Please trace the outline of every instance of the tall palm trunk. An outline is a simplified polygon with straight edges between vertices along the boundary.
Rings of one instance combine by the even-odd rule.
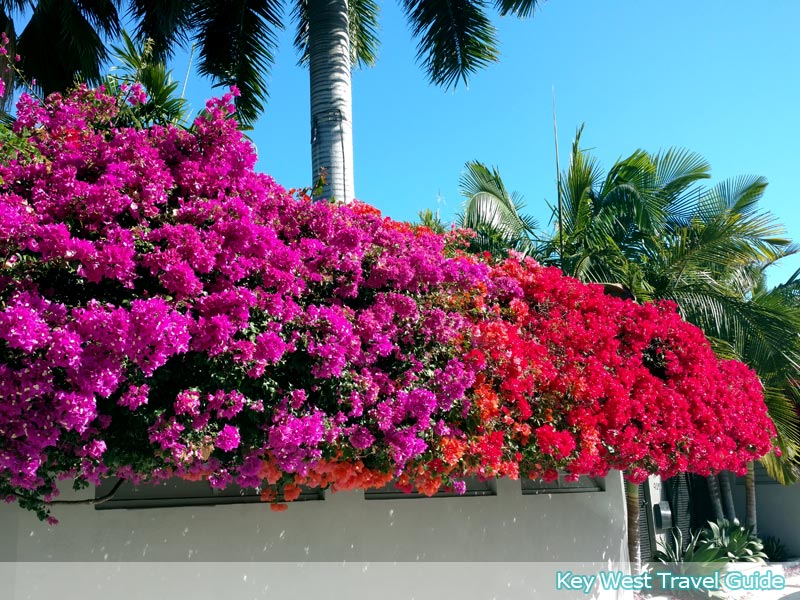
[[[720,493],[723,504],[723,507],[725,518],[732,522],[736,518],[736,514],[732,489],[728,472],[726,470],[719,473],[718,478],[720,489]]]
[[[752,527],[753,534],[757,536],[757,526],[756,495],[755,476],[754,461],[747,464],[747,473],[745,479],[745,492],[746,514],[746,519],[745,524]]]
[[[639,485],[625,481],[625,489],[627,520],[627,535],[629,559],[631,567],[632,574],[638,574],[641,570],[641,553],[639,523],[640,514],[639,501]]]
[[[709,497],[711,502],[715,520],[719,520],[724,518],[724,513],[722,503],[719,481],[716,475],[708,475],[706,479],[708,486]]]
[[[323,171],[325,183],[316,197],[348,202],[354,198],[352,119],[351,61],[349,31],[348,0],[313,0],[308,3],[309,51],[311,113],[312,181],[317,182]]]

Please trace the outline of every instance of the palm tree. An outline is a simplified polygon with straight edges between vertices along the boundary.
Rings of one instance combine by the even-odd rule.
[[[719,355],[743,361],[756,370],[764,386],[766,403],[778,431],[782,456],[771,454],[761,460],[769,475],[784,485],[797,480],[797,453],[800,448],[800,428],[795,407],[795,391],[800,369],[800,315],[797,304],[787,300],[789,287],[766,291],[764,281],[764,268],[798,249],[785,238],[783,229],[772,216],[757,207],[768,183],[761,177],[741,177],[706,189],[699,184],[709,176],[709,166],[700,156],[676,149],[654,155],[639,151],[616,162],[604,178],[594,160],[579,148],[580,129],[572,149],[570,166],[561,183],[564,202],[563,235],[565,254],[559,255],[556,234],[550,242],[549,261],[562,266],[566,273],[588,281],[623,283],[633,297],[640,301],[664,299],[675,301],[684,319],[702,328]],[[748,510],[747,524],[756,525],[753,469],[745,479]],[[723,495],[716,477],[708,481],[716,513],[724,514]]]
[[[525,206],[521,195],[516,192],[508,192],[496,167],[489,168],[479,161],[471,161],[465,164],[465,170],[460,179],[460,191],[465,200],[464,212],[457,216],[458,227],[472,229],[477,235],[472,244],[472,250],[476,252],[489,252],[494,255],[503,255],[512,250],[525,254],[537,255],[538,251],[535,233],[538,225],[533,218],[522,213]]]
[[[747,346],[737,351],[748,358],[750,364],[757,372],[764,386],[767,406],[779,432],[779,441],[783,455],[780,459],[772,453],[761,460],[769,475],[784,485],[798,481],[798,447],[797,404],[800,399],[798,380],[800,349],[797,339],[782,352],[777,352],[768,344],[756,337],[746,338]],[[800,271],[796,272],[788,281],[771,289],[767,289],[762,269],[753,279],[750,302],[769,315],[780,315],[777,327],[786,327],[790,333],[800,331],[800,305],[798,293],[800,289]],[[756,494],[754,465],[750,463],[745,480],[746,513],[744,522],[757,533]]]
[[[709,177],[710,166],[699,156],[683,151],[671,150],[653,157],[641,149],[616,162],[606,174],[595,159],[579,147],[583,126],[580,126],[573,141],[568,169],[558,181],[563,202],[562,217],[546,251],[545,262],[557,265],[567,274],[586,281],[625,284],[636,297],[645,300],[652,299],[652,291],[643,277],[638,260],[642,248],[651,236],[660,235],[668,223],[685,214],[699,190],[698,183]]]
[[[267,97],[266,77],[274,60],[278,31],[285,26],[285,4],[279,0],[105,0],[86,2],[78,0],[0,0],[0,29],[7,31],[12,41],[12,52],[22,55],[21,69],[46,93],[67,88],[76,78],[98,82],[106,54],[103,39],[118,36],[121,20],[118,7],[135,23],[138,39],[152,38],[155,59],[167,60],[177,45],[193,40],[199,52],[199,71],[223,86],[236,85],[242,94],[237,102],[239,117],[244,124],[253,124]],[[352,133],[351,66],[371,66],[376,59],[378,3],[374,0],[297,0],[289,5],[297,29],[295,44],[301,53],[301,62],[309,66],[311,85],[312,181],[324,174],[321,196],[348,201],[354,198]],[[498,58],[496,33],[486,13],[484,0],[401,0],[414,37],[418,39],[418,58],[432,83],[449,88],[466,81],[470,75]],[[493,0],[499,15],[531,16],[540,0]],[[27,10],[33,13],[24,29],[17,36],[13,19]]]
[[[777,429],[781,456],[772,453],[760,460],[771,477],[784,484],[796,481],[800,431],[796,407],[797,382],[800,378],[800,276],[773,290],[765,290],[764,271],[767,266],[796,250],[772,216],[757,207],[767,185],[762,177],[744,177],[707,188],[701,185],[710,175],[709,163],[694,153],[673,149],[653,155],[640,150],[617,162],[604,174],[596,160],[580,148],[581,127],[572,146],[569,167],[558,182],[563,203],[561,225],[546,244],[537,247],[540,261],[561,267],[567,275],[602,284],[614,295],[628,295],[639,301],[666,299],[675,301],[684,319],[702,328],[719,355],[743,361],[756,370],[764,386],[766,404]],[[486,228],[502,239],[504,232],[517,231],[521,218],[512,211],[479,211],[476,206],[473,228]],[[753,467],[746,476],[747,525],[756,523]],[[722,517],[724,512],[718,477],[708,479],[715,511]],[[638,510],[638,486],[625,487],[630,519]],[[635,564],[639,548],[638,529],[629,524],[629,553]],[[492,206],[499,205],[502,194],[496,194]],[[501,181],[496,181],[495,189],[506,190]]]
[[[444,234],[448,231],[448,227],[441,219],[438,211],[434,212],[430,209],[424,209],[418,213],[419,221],[418,223],[414,223],[413,226],[419,228],[426,228],[438,234]]]

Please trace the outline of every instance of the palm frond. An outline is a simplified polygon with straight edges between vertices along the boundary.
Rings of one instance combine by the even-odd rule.
[[[765,385],[765,400],[770,416],[775,424],[778,435],[777,444],[781,452],[779,457],[774,451],[760,459],[769,476],[783,485],[795,484],[800,478],[800,471],[798,463],[800,456],[800,426],[797,408],[797,394],[796,381],[789,381],[782,377],[774,378],[767,378],[771,385]]]
[[[696,212],[698,201],[703,189],[700,184],[710,177],[710,165],[704,158],[697,154],[684,149],[670,148],[665,151],[657,153],[652,159],[655,166],[655,177],[649,184],[651,189],[659,196],[659,200],[664,207],[665,222],[661,224],[665,233],[668,233],[676,228],[687,226]]]
[[[300,57],[298,60],[298,66],[303,66],[308,67],[310,58],[309,55],[309,27],[308,4],[309,0],[297,0],[294,5],[292,11],[292,19],[295,23],[295,35],[293,44]]]
[[[727,341],[735,350],[739,359],[750,365],[762,376],[776,371],[783,372],[798,370],[798,332],[800,328],[800,314],[799,310],[771,305],[760,298],[748,301],[734,295],[710,278],[704,279],[698,276],[687,281],[684,285],[665,297],[675,301],[685,319],[699,327],[710,336]]]
[[[765,264],[771,263],[795,251],[788,239],[782,237],[784,230],[769,213],[749,211],[745,214],[737,212],[718,203],[712,212],[710,203],[705,205],[703,218],[695,218],[686,226],[674,229],[670,233],[664,260],[669,264],[673,279],[677,281],[681,273],[697,269],[718,274],[736,268],[754,263]]]
[[[532,17],[539,4],[539,0],[495,0],[495,6],[499,13],[504,16],[510,14],[522,18]]]
[[[479,161],[470,161],[465,164],[465,170],[461,175],[459,181],[459,190],[462,196],[468,199],[479,193],[484,192],[493,194],[509,202],[511,197],[507,191],[503,181],[497,168],[493,166],[491,169]]]
[[[370,67],[376,64],[379,46],[378,31],[378,17],[381,9],[375,0],[349,0],[348,4],[349,14],[351,61],[352,65],[362,67]]]
[[[767,294],[766,280],[764,269],[764,264],[754,262],[750,264],[733,266],[728,272],[720,277],[720,283],[730,288],[734,295],[748,300],[755,295]]]
[[[789,458],[797,458],[798,451],[797,440],[800,440],[800,424],[796,405],[793,398],[788,394],[785,388],[766,387],[764,394],[769,413],[782,442],[782,451]]]
[[[651,231],[659,228],[665,217],[665,204],[657,190],[651,189],[655,166],[650,156],[642,150],[637,150],[627,158],[616,162],[608,172],[598,191],[600,210],[612,217],[616,224],[616,231],[612,234],[620,243],[624,243],[629,235],[634,231]]]
[[[267,97],[266,78],[274,61],[278,30],[282,28],[282,3],[277,0],[233,0],[223,3],[213,0],[199,0],[199,5],[194,15],[193,25],[196,29],[199,52],[198,70],[201,74],[213,77],[219,86],[237,85],[242,95],[237,99],[237,110],[240,121],[247,125],[251,124],[263,109],[263,103]]]
[[[498,59],[498,55],[495,31],[484,11],[484,3],[479,0],[403,0],[403,5],[414,37],[418,39],[417,56],[432,83],[448,88],[457,86],[459,80],[467,84],[470,75]]]
[[[147,94],[147,102],[133,106],[123,103],[122,111],[139,127],[155,124],[180,124],[188,119],[187,101],[178,94],[178,82],[172,79],[171,73],[162,62],[156,60],[153,55],[153,43],[149,40],[143,43],[134,41],[124,30],[121,35],[122,45],[112,46],[115,56],[122,63],[120,69],[113,69],[106,82],[109,92],[116,95],[122,93],[121,84],[125,82],[129,85],[138,82],[143,86]]]
[[[183,45],[188,41],[190,32],[192,28],[192,15],[197,6],[196,0],[130,0],[127,14],[136,24],[135,36],[141,41],[149,39],[153,41],[153,58],[155,62],[166,62],[173,56],[176,45]]]
[[[713,187],[707,195],[702,198],[699,205],[702,216],[704,206],[709,206],[712,211],[719,210],[719,206],[736,213],[747,214],[758,209],[757,203],[763,196],[768,184],[767,180],[763,177],[757,176],[741,176],[736,178],[726,180]]]
[[[107,37],[113,37],[119,34],[121,28],[119,15],[117,9],[117,0],[94,0],[87,2],[84,0],[72,0],[75,6],[96,31]]]
[[[509,193],[497,169],[488,167],[478,161],[471,161],[466,164],[459,183],[460,192],[466,199],[464,213],[458,216],[458,224],[462,227],[470,228],[478,233],[477,250],[501,253],[511,249],[527,254],[535,253],[537,245],[533,238],[538,225],[532,217],[521,213],[524,204],[520,195],[514,192]]]
[[[413,226],[419,226],[427,228],[436,233],[443,234],[447,232],[449,228],[441,219],[438,210],[434,213],[429,207],[423,210],[418,212],[419,223],[412,223]]]
[[[685,149],[675,148],[670,148],[665,151],[657,153],[653,158],[653,162],[656,166],[656,178],[654,184],[669,201],[670,210],[674,214],[686,212],[693,207],[695,200],[690,193],[687,198],[687,192],[696,189],[696,185],[703,180],[709,179],[711,167],[707,160],[698,154]]]
[[[0,11],[10,14],[14,12],[20,12],[33,7],[35,0],[0,0]]]
[[[102,68],[108,58],[103,36],[114,36],[119,30],[119,20],[114,3],[110,0],[102,0],[90,3],[73,0],[39,0],[28,23],[18,38],[18,52],[22,58],[20,65],[27,78],[36,79],[37,85],[45,94],[59,90],[66,90],[77,80],[95,83],[100,81]]]
[[[594,201],[597,197],[595,191],[602,179],[602,174],[596,160],[580,148],[580,140],[583,129],[582,125],[577,131],[572,146],[569,165],[567,170],[560,179],[561,194],[563,201],[563,212],[562,217],[565,237],[578,235],[582,231],[586,229],[595,212],[593,205]]]
[[[526,225],[516,212],[514,208],[497,195],[486,192],[479,192],[473,196],[467,204],[460,225],[464,227],[476,230],[484,228],[489,228],[498,231],[505,239],[516,239],[526,231]]]
[[[758,202],[762,197],[767,185],[766,179],[760,177],[742,177],[722,182],[699,197],[696,219],[701,225],[703,238],[726,238],[731,241],[730,249],[734,251],[753,252],[753,259],[762,262],[773,262],[783,256],[786,248],[791,247],[791,241],[784,237],[785,230],[770,213],[760,210]]]
[[[783,485],[790,485],[796,483],[800,478],[800,474],[798,474],[798,468],[795,462],[786,458],[786,450],[781,450],[784,454],[779,457],[773,451],[758,460],[764,467],[769,477]]]
[[[800,268],[787,279],[787,281],[773,288],[772,292],[781,296],[784,300],[786,302],[794,306],[800,306]]]

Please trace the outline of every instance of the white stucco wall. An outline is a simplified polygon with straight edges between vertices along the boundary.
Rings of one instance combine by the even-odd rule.
[[[617,598],[625,595],[556,590],[556,571],[568,569],[592,573],[600,569],[623,570],[627,560],[623,486],[619,472],[606,477],[606,491],[600,492],[522,496],[519,482],[499,480],[495,497],[365,500],[361,491],[328,495],[325,501],[297,503],[281,514],[259,504],[179,508],[95,511],[91,506],[58,507],[54,512],[61,524],[51,528],[14,506],[0,507],[0,560],[7,561],[0,572],[0,599],[97,598],[123,600],[138,598],[263,598],[488,598]],[[75,588],[64,584],[85,578],[84,584]],[[331,593],[334,587],[347,593]]]

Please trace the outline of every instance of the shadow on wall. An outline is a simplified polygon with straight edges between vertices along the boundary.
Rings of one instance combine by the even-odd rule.
[[[800,520],[794,517],[800,504],[800,484],[784,486],[769,478],[761,463],[756,463],[755,473],[758,531],[759,537],[772,536],[777,538],[785,545],[789,559],[800,558]],[[745,506],[744,477],[736,477],[733,488],[736,512],[740,519],[744,521]]]
[[[300,502],[277,514],[262,504],[100,511],[87,506],[61,507],[55,513],[61,524],[50,528],[15,507],[2,508],[19,512],[17,561],[57,560],[102,561],[383,561],[414,562],[459,561],[487,562],[554,561],[622,562],[626,556],[624,504],[621,475],[612,472],[606,480],[606,491],[585,493],[522,495],[519,481],[499,480],[495,496],[418,499],[365,500],[363,492],[330,493],[323,502]]]

